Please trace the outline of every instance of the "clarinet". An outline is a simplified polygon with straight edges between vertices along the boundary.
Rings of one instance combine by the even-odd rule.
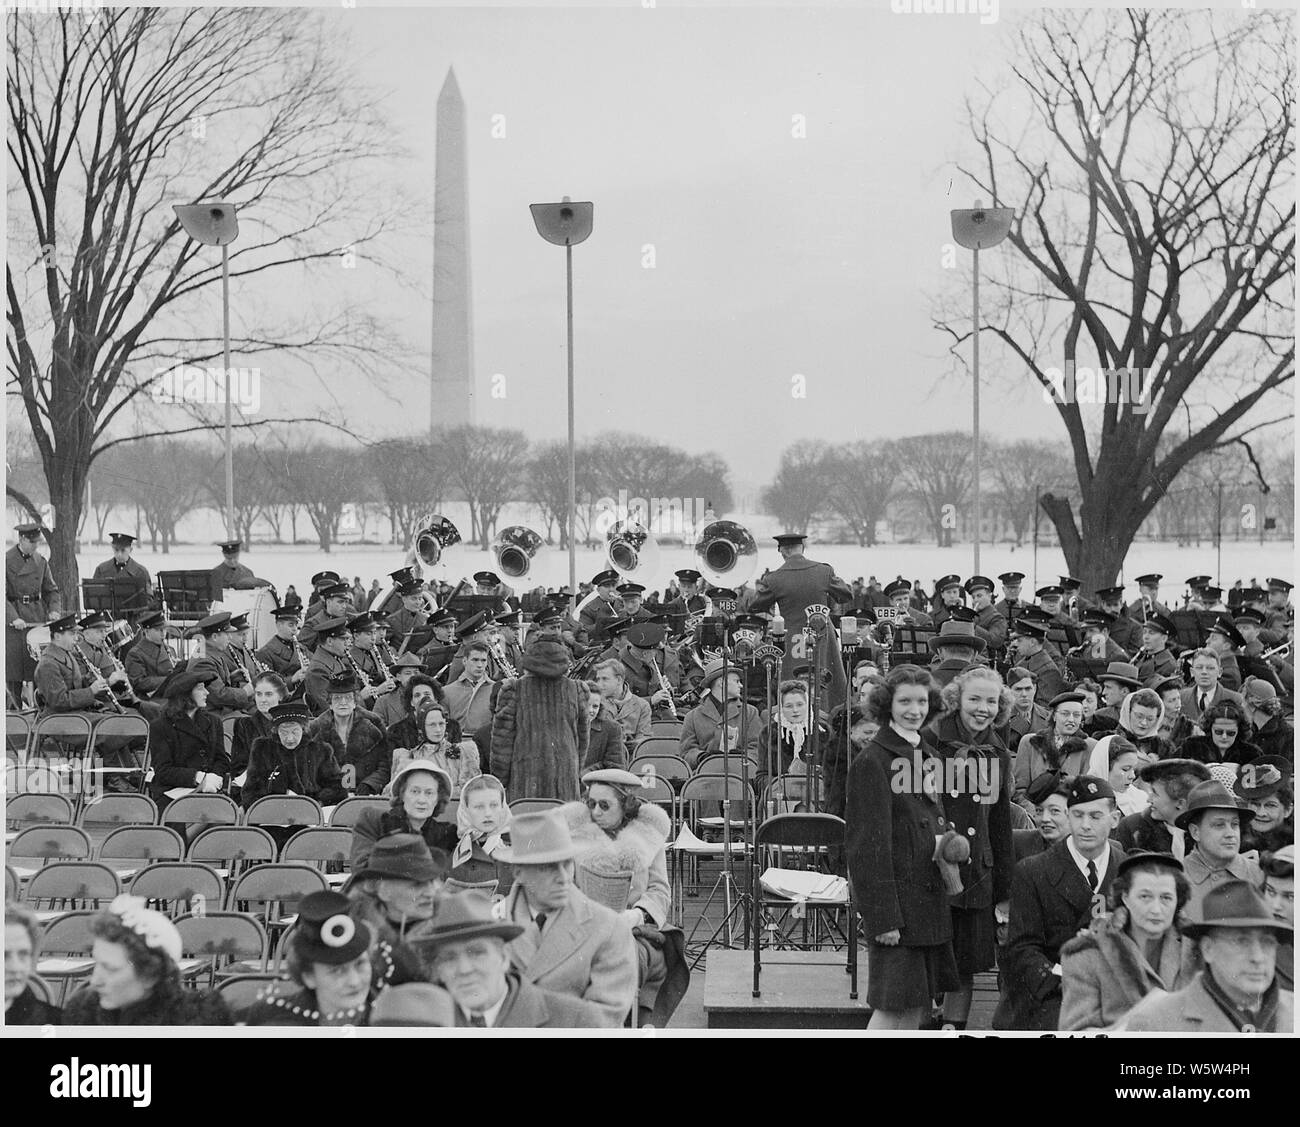
[[[660,668],[655,660],[651,657],[651,667],[659,683],[660,687],[667,695],[667,702],[672,720],[678,720],[680,717],[674,701],[671,688]]]
[[[73,652],[81,660],[85,675],[92,681],[99,679],[100,674],[79,642],[74,644]],[[126,713],[125,708],[110,688],[107,698],[101,698],[98,694],[95,699],[102,704],[111,704],[118,713]]]

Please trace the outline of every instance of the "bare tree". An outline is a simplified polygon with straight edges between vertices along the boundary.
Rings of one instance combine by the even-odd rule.
[[[448,480],[460,493],[469,506],[471,517],[470,541],[477,541],[484,550],[489,549],[498,514],[506,502],[511,500],[527,459],[529,443],[523,432],[509,429],[462,425],[448,431],[439,438],[448,467]]]
[[[100,7],[89,13],[65,9],[8,15],[9,197],[7,391],[23,408],[39,451],[54,513],[50,563],[63,590],[78,588],[74,542],[91,465],[105,450],[144,438],[213,429],[201,408],[191,426],[132,427],[148,413],[149,393],[177,363],[207,364],[222,353],[208,320],[200,332],[190,322],[207,291],[220,284],[220,256],[185,237],[170,204],[197,199],[230,199],[242,209],[242,235],[230,252],[231,277],[250,287],[337,258],[341,247],[366,245],[391,227],[390,212],[360,178],[370,158],[388,155],[387,132],[342,49],[328,38],[321,18],[291,9]],[[402,351],[362,309],[339,316],[327,310],[293,325],[280,313],[267,326],[248,322],[232,343],[241,356],[289,350],[300,357],[329,356],[368,373],[373,358]],[[8,483],[8,495],[32,513],[35,499]],[[278,420],[266,418],[239,424],[242,430]]]
[[[760,502],[764,511],[774,516],[790,531],[806,532],[810,522],[826,509],[829,480],[826,443],[816,440],[800,440],[784,450],[774,481],[762,491]]]
[[[1071,467],[1059,447],[1043,441],[1024,440],[1005,444],[991,444],[985,464],[992,480],[995,500],[1012,532],[1017,546],[1021,545],[1034,525],[1037,498],[1044,493],[1064,493],[1069,491]]]
[[[994,95],[967,109],[979,161],[961,168],[989,202],[1016,210],[1003,261],[1006,273],[990,282],[1001,303],[989,326],[1054,402],[1068,435],[1079,491],[1078,512],[1068,496],[1049,492],[1041,502],[1057,531],[1070,569],[1089,590],[1112,583],[1138,527],[1192,459],[1291,416],[1290,403],[1279,393],[1294,375],[1294,28],[1293,13],[1126,10],[1080,12],[1049,9],[1026,20],[1018,38],[1010,97],[1030,108],[1020,120]],[[1141,396],[1059,394],[1070,366],[1137,373]],[[937,319],[959,348],[968,338],[969,326],[956,312]]]
[[[151,438],[126,446],[116,448],[107,456],[112,457],[121,451],[118,483],[127,499],[137,507],[144,522],[152,550],[168,553],[176,538],[176,524],[200,503],[204,489],[210,452],[194,443],[177,440]]]
[[[358,485],[364,468],[356,452],[324,444],[314,444],[304,448],[286,448],[282,456],[287,488],[307,512],[315,530],[321,552],[328,553],[338,537],[345,505],[359,502]]]
[[[444,445],[422,436],[392,439],[377,443],[367,448],[362,459],[376,484],[400,543],[413,546],[418,521],[437,510],[445,497],[449,482]]]
[[[830,510],[846,522],[861,546],[875,546],[877,523],[883,519],[892,496],[899,469],[897,455],[887,442],[856,442],[833,447],[828,454],[825,465],[828,486],[827,501]]]
[[[972,446],[969,436],[959,432],[944,433],[908,437],[896,440],[895,447],[902,470],[902,481],[925,512],[931,525],[937,546],[952,547],[953,531],[964,508],[971,481]]]

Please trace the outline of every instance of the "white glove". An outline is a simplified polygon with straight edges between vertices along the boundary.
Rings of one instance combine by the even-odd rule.
[[[26,628],[26,621],[20,618],[16,618],[11,624],[14,629],[18,630],[22,630]]]
[[[198,788],[201,793],[214,793],[220,791],[223,780],[221,776],[213,773],[206,773],[202,775]]]

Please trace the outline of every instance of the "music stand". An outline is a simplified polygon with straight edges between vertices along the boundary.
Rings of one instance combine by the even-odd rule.
[[[928,641],[936,632],[930,628],[911,626],[895,626],[894,631],[894,644],[890,651],[890,667],[905,664],[928,666],[931,657]]]
[[[135,581],[124,577],[116,576],[108,579],[88,579],[81,582],[83,608],[87,611],[104,611],[115,619],[124,618],[148,610],[150,605],[149,589],[140,587]]]
[[[1173,640],[1180,650],[1197,649],[1203,646],[1210,629],[1224,614],[1219,612],[1190,607],[1171,611],[1168,616],[1176,631]]]
[[[475,615],[487,611],[487,621],[494,619],[497,614],[502,612],[503,599],[499,596],[491,595],[464,594],[452,596],[442,607],[455,614],[459,623],[463,623]]]
[[[169,618],[176,621],[197,621],[207,616],[212,602],[212,576],[209,570],[191,569],[172,571],[159,571],[157,578],[157,587],[160,597],[168,612]]]

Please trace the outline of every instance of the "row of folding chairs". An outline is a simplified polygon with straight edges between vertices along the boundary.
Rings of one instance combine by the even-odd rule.
[[[137,777],[142,787],[151,763],[149,722],[139,715],[69,713],[44,715],[11,711],[6,713],[6,767],[5,788],[8,794],[62,792],[79,804],[87,801],[90,795],[102,791],[104,781],[111,777]],[[97,758],[97,746],[110,739],[118,744],[127,739],[133,744],[133,764],[125,766],[106,766]]]

